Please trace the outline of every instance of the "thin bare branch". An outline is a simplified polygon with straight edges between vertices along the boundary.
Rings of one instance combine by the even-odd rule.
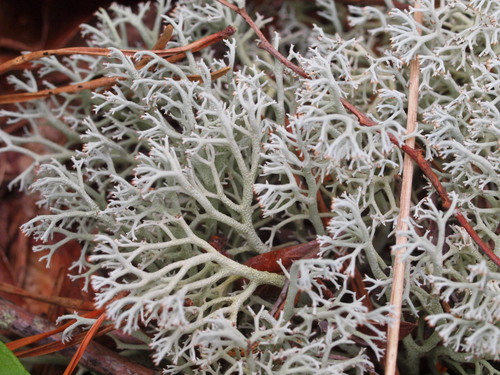
[[[72,324],[75,322],[70,320],[69,322],[57,327],[52,330],[37,334],[25,337],[6,343],[6,346],[12,351],[25,347],[62,332]],[[97,309],[81,315],[86,318],[92,319],[97,317],[105,311],[102,309]],[[16,351],[16,355],[20,354]],[[34,350],[32,349],[26,349],[29,350]]]
[[[73,93],[89,89],[95,89],[95,88],[111,86],[123,77],[103,77],[86,82],[50,89],[42,90],[31,93],[19,93],[3,95],[0,96],[0,104],[19,103],[43,98],[55,95],[67,93]]]
[[[396,245],[400,247],[393,251],[393,278],[390,301],[391,306],[393,306],[392,318],[394,319],[392,323],[388,325],[387,336],[387,347],[385,369],[386,375],[394,375],[397,370],[397,364],[400,324],[402,316],[402,309],[406,264],[404,257],[406,250],[404,246],[408,241],[407,236],[402,233],[408,230],[408,220],[410,216],[412,188],[413,182],[414,167],[412,158],[405,153],[403,165],[402,186],[400,196],[400,210],[396,227]],[[419,95],[419,80],[420,68],[418,54],[410,61],[410,74],[408,100],[407,129],[407,134],[414,134],[417,128],[417,118]],[[406,140],[405,145],[412,148],[415,148],[415,137],[411,137]],[[422,13],[417,11],[415,14],[415,19],[417,23],[422,24],[423,20]],[[415,4],[417,10],[420,6],[419,1],[417,0]]]
[[[73,93],[89,89],[90,90],[101,87],[105,88],[111,86],[117,82],[126,78],[122,77],[104,77],[85,82],[64,86],[52,89],[41,90],[33,93],[18,93],[14,94],[0,95],[0,104],[20,103],[33,100],[42,99],[51,96],[67,93]],[[225,67],[211,73],[211,79],[214,80],[224,76],[230,69],[229,67]],[[190,75],[186,77],[189,81],[203,82],[201,75]],[[174,77],[175,80],[179,80],[182,78]]]
[[[104,322],[107,314],[103,313],[86,333],[84,338],[81,344],[78,348],[67,367],[63,375],[71,375],[81,359],[89,345],[91,341],[96,334],[100,327]]]
[[[271,43],[267,39],[252,19],[244,8],[239,8],[235,5],[230,3],[225,0],[217,0],[218,2],[231,9],[241,16],[254,31],[258,35],[259,39],[258,47],[266,51],[275,57],[283,64],[287,67],[301,76],[305,78],[310,78],[308,74],[300,67],[289,60],[273,47]]]
[[[229,72],[230,71],[230,67],[225,67],[211,73],[211,79],[212,81],[217,79],[223,76]],[[189,75],[186,77],[189,81],[196,82],[203,82],[202,76],[198,75]],[[175,80],[179,80],[182,78],[178,77],[174,77],[173,79]]]
[[[45,50],[28,53],[7,61],[0,65],[0,74],[15,69],[19,69],[23,64],[49,56],[87,55],[98,56],[110,56],[113,50],[106,48],[80,47],[65,48],[49,50]],[[235,33],[236,28],[229,26],[223,30],[198,40],[185,46],[168,49],[151,50],[151,52],[163,57],[171,57],[188,52],[196,52],[228,37]],[[120,51],[127,56],[134,56],[135,54],[145,50],[129,50],[125,49]]]
[[[152,50],[155,50],[164,49],[171,38],[173,34],[173,26],[171,25],[167,25],[164,29],[164,30],[152,48]],[[135,64],[136,68],[140,69],[141,68],[147,64],[151,59],[151,57],[145,56],[140,61]]]

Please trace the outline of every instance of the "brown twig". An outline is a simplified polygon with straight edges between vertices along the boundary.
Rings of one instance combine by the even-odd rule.
[[[170,40],[173,34],[173,26],[171,25],[167,25],[164,29],[164,30],[152,48],[152,50],[155,50],[164,49],[166,45]],[[148,56],[144,56],[140,61],[135,64],[136,68],[139,69],[146,65],[151,59],[152,58]]]
[[[64,349],[76,346],[84,341],[88,331],[84,331],[73,336],[71,340],[67,342],[58,341],[54,341],[44,344],[33,347],[28,349],[15,351],[14,354],[19,358],[36,357],[53,353],[59,352]],[[116,330],[113,325],[107,325],[99,330],[93,337],[99,337],[106,334]],[[99,319],[106,314],[102,313],[96,318]]]
[[[230,26],[221,31],[200,39],[183,47],[172,48],[167,50],[162,49],[170,39],[172,34],[172,26],[168,25],[151,51],[160,56],[169,56],[166,61],[173,62],[178,61],[186,56],[186,51],[194,52],[198,51],[232,35],[235,31],[234,27]],[[74,93],[84,90],[110,86],[121,80],[126,79],[123,77],[104,77],[85,82],[74,84],[52,89],[41,90],[33,93],[21,93],[2,95],[0,97],[0,104],[19,103],[34,100],[65,93]],[[76,48],[66,48],[54,50],[38,51],[23,55],[8,61],[0,65],[0,73],[17,68],[28,62],[45,57],[55,55],[59,56],[77,54],[105,56],[109,56],[112,50],[105,48],[94,48],[78,47]],[[211,74],[212,80],[219,78],[229,71],[229,67],[225,67]],[[146,65],[150,58],[145,56],[135,66],[139,68]],[[196,75],[186,77],[193,81],[202,81],[201,76]],[[132,55],[140,51],[132,50],[122,50],[123,53]]]
[[[88,347],[81,360],[82,365],[96,372],[108,375],[153,375],[154,371],[130,360],[95,342]],[[5,300],[0,298],[0,321],[2,321],[5,330],[12,333],[23,337],[35,335],[52,330],[55,328],[50,322],[19,307]],[[62,356],[72,357],[77,349],[73,348],[68,348],[59,352]],[[48,338],[46,342],[53,342],[57,339]]]
[[[220,69],[211,73],[211,79],[212,81],[221,77],[228,73],[230,71],[230,67],[224,67]],[[203,83],[203,78],[199,75],[189,75],[185,77],[190,81],[195,82],[199,82]],[[172,78],[175,80],[180,80],[183,78],[177,77]]]
[[[100,327],[106,319],[106,315],[104,312],[96,321],[92,326],[85,334],[85,336],[82,341],[80,346],[79,346],[67,367],[63,375],[71,375],[77,366],[89,345],[92,340],[96,335]]]
[[[391,142],[412,158],[419,167],[422,172],[432,184],[440,198],[445,209],[449,209],[452,205],[452,201],[430,164],[425,158],[421,150],[405,145],[401,145],[395,136],[389,133],[389,138]],[[500,268],[500,259],[480,237],[469,222],[462,213],[459,208],[456,208],[454,214],[457,220],[461,225],[478,245],[482,252]],[[344,99],[341,99],[343,106],[357,117],[361,125],[368,126],[374,126],[378,124],[368,117],[368,116]]]
[[[449,208],[452,202],[447,192],[432,169],[429,162],[423,156],[420,151],[412,147],[405,145],[401,145],[394,135],[389,134],[390,141],[412,158],[435,188],[443,203],[443,208]],[[304,78],[310,78],[310,76],[301,68],[289,61],[274,48],[267,40],[245,10],[227,2],[226,0],[216,0],[220,3],[228,7],[243,17],[250,27],[254,30],[266,47],[260,46],[274,56],[287,67],[291,69]],[[455,216],[464,229],[468,232],[472,239],[476,242],[483,253],[487,256],[500,268],[500,259],[480,237],[457,207],[455,210]],[[378,124],[371,119],[364,113],[345,99],[341,98],[341,102],[343,106],[357,117],[361,125],[368,126],[374,126]]]
[[[0,96],[0,104],[19,103],[44,98],[50,96],[66,93],[73,93],[89,89],[93,89],[112,85],[124,77],[104,77],[89,81],[57,88],[42,90],[35,92],[9,94]]]
[[[125,77],[104,77],[85,82],[79,83],[51,89],[42,90],[32,93],[18,93],[14,94],[0,95],[0,104],[20,103],[33,100],[42,99],[51,96],[67,93],[73,93],[85,90],[90,90],[102,87],[109,87],[121,80],[125,80]],[[211,73],[211,79],[214,80],[224,76],[230,69],[229,67],[225,67]],[[190,81],[197,82],[203,82],[201,75],[189,75],[185,77]],[[173,80],[179,80],[182,78],[174,77]]]
[[[17,68],[28,62],[40,59],[44,57],[53,56],[83,55],[100,56],[110,56],[113,50],[106,48],[78,47],[65,48],[32,52],[12,59],[0,64],[0,74]],[[200,39],[185,46],[168,49],[150,50],[145,51],[154,53],[162,57],[171,57],[188,52],[196,52],[228,37],[235,33],[236,28],[229,26],[223,30]],[[125,55],[132,56],[140,52],[144,52],[145,50],[120,50]]]
[[[228,3],[226,0],[217,0],[218,2],[231,9],[241,16],[254,31],[258,35],[259,39],[258,47],[266,51],[274,56],[283,64],[296,73],[305,78],[310,78],[308,74],[300,67],[293,63],[285,57],[278,51],[271,44],[260,30],[244,8],[238,8],[236,5]]]
[[[66,323],[57,327],[52,330],[41,333],[20,338],[9,342],[5,345],[12,351],[14,351],[27,346],[31,345],[49,337],[59,334],[72,325],[75,321],[74,320]],[[93,319],[99,316],[104,313],[104,309],[97,309],[84,314],[82,316],[89,319]],[[16,352],[17,355],[19,352]],[[56,343],[60,344],[59,342]]]

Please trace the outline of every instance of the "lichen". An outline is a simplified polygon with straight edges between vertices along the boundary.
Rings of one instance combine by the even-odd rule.
[[[96,290],[96,307],[105,307],[109,319],[126,332],[151,334],[143,347],[166,373],[253,373],[300,374],[363,373],[379,371],[390,310],[389,297],[392,280],[390,255],[399,208],[400,177],[403,155],[390,139],[404,140],[409,76],[408,62],[418,54],[421,62],[417,142],[451,196],[451,209],[439,205],[434,189],[421,178],[415,188],[405,256],[408,263],[402,318],[419,328],[406,336],[400,350],[401,365],[411,374],[424,373],[429,365],[418,360],[440,361],[462,373],[492,373],[500,352],[499,270],[483,255],[469,235],[454,221],[454,207],[459,207],[481,237],[499,249],[498,219],[500,212],[500,118],[499,1],[426,0],[418,11],[369,6],[345,6],[340,2],[317,0],[315,26],[301,12],[302,2],[285,3],[277,14],[280,29],[271,42],[289,59],[301,66],[310,78],[299,77],[252,41],[256,37],[240,16],[217,1],[178,0],[173,11],[169,0],[155,2],[157,17],[151,26],[145,21],[146,5],[134,11],[117,5],[98,13],[98,27],[82,27],[90,46],[112,48],[110,56],[47,57],[38,61],[38,74],[64,73],[73,84],[101,77],[119,77],[112,87],[62,95],[18,105],[18,111],[0,110],[12,122],[27,121],[24,135],[12,135],[0,130],[0,152],[15,151],[33,157],[33,164],[11,184],[41,194],[40,204],[48,210],[22,226],[25,233],[42,242],[33,249],[42,252],[49,265],[52,254],[72,239],[81,243],[81,255],[73,265],[73,278],[82,278]],[[283,275],[261,271],[243,265],[246,260],[292,240],[301,243],[315,239],[321,244],[320,258],[298,260]],[[214,47],[186,53],[185,59],[173,62],[148,50],[160,36],[163,22],[173,26],[174,36],[166,48],[180,47],[234,25],[237,33]],[[27,71],[22,79],[11,77],[10,82],[20,90],[33,92],[41,89],[35,72]],[[341,105],[340,98],[347,98],[377,123],[366,128]],[[121,51],[138,45],[129,45],[128,28],[135,29],[144,50],[131,57]],[[64,145],[45,137],[40,122],[66,135]],[[280,292],[264,288],[289,286],[280,314],[271,314]],[[357,271],[368,285],[365,297],[357,294],[350,281]],[[90,325],[93,321],[69,314],[76,322],[64,332],[68,338],[76,327]],[[275,27],[271,20],[255,14],[257,27]],[[219,234],[227,240],[224,249],[217,248],[210,239]],[[417,25],[412,13],[424,12],[424,25]],[[230,67],[225,76],[213,79],[211,72]],[[45,152],[35,153],[26,145],[39,143]]]

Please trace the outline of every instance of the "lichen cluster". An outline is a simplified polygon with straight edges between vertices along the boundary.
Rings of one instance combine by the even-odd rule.
[[[500,273],[453,218],[458,206],[477,232],[498,254],[500,205],[500,45],[500,2],[496,0],[425,0],[421,8],[404,10],[383,6],[348,6],[332,0],[317,0],[314,5],[294,1],[284,2],[271,18],[252,13],[255,23],[270,35],[273,45],[311,77],[303,79],[257,45],[254,33],[239,15],[217,1],[187,0],[161,0],[134,11],[115,5],[98,13],[98,27],[82,26],[90,46],[112,48],[111,56],[46,57],[37,62],[39,69],[9,80],[18,89],[29,93],[52,86],[38,78],[57,71],[74,83],[105,77],[118,77],[112,87],[59,95],[18,105],[17,111],[0,110],[11,122],[26,121],[24,134],[12,135],[0,130],[0,152],[13,151],[33,157],[33,164],[11,184],[40,194],[46,212],[23,225],[23,231],[44,243],[34,249],[45,252],[49,267],[51,255],[69,241],[79,241],[82,251],[72,270],[74,278],[84,278],[96,292],[96,307],[105,306],[114,325],[144,340],[143,348],[166,373],[239,374],[357,374],[381,371],[386,327],[390,319],[391,253],[397,216],[403,153],[389,139],[404,141],[409,77],[408,62],[418,54],[421,68],[417,142],[452,198],[452,208],[444,209],[432,187],[417,170],[405,255],[408,263],[402,318],[416,327],[400,344],[401,367],[411,375],[436,370],[437,361],[455,373],[497,373],[500,356]],[[285,274],[262,272],[242,264],[252,256],[269,252],[274,246],[315,240],[322,244],[319,258],[297,260]],[[174,34],[166,48],[180,47],[234,25],[236,32],[224,41],[172,62],[147,50],[154,45],[166,23],[173,26]],[[339,102],[344,97],[377,121],[375,126],[365,127]],[[368,296],[356,295],[351,282],[356,272],[366,280]],[[288,292],[280,314],[271,313],[282,288]],[[49,126],[65,136],[63,145],[47,136]],[[68,338],[76,327],[90,323],[71,314],[78,321],[65,332]],[[210,239],[217,235],[227,240],[223,249],[217,248]],[[210,73],[229,66],[227,75],[215,79]],[[423,26],[414,21],[415,10],[424,14]],[[123,53],[122,49],[141,49],[134,57]],[[157,13],[153,24],[146,22],[150,11]]]

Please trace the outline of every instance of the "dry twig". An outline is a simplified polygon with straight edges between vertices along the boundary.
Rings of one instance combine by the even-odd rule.
[[[65,371],[63,375],[71,375],[81,359],[90,343],[93,338],[106,318],[106,314],[104,312],[86,333],[84,338],[81,344],[76,351]]]
[[[50,96],[68,93],[73,93],[89,89],[103,88],[111,86],[120,80],[124,80],[124,77],[103,77],[88,81],[56,88],[43,90],[31,93],[20,93],[0,95],[0,104],[18,103],[45,98]],[[168,25],[151,51],[160,56],[170,56],[165,59],[170,62],[175,62],[185,57],[187,51],[195,52],[210,45],[230,36],[235,32],[234,28],[230,26],[223,30],[201,39],[183,47],[174,48],[166,50],[162,49],[166,44],[170,38],[172,33],[172,26]],[[78,48],[65,48],[57,50],[38,51],[30,53],[8,61],[0,66],[0,73],[13,69],[21,67],[24,63],[32,61],[43,57],[55,55],[59,56],[76,54],[80,54],[109,56],[111,50],[104,48],[90,48],[80,47]],[[219,78],[224,75],[229,71],[230,67],[226,67],[213,72],[211,75],[212,80]],[[135,65],[138,69],[146,65],[151,58],[149,57],[144,57]],[[198,75],[186,76],[190,81],[202,81],[202,77]],[[125,54],[130,54],[132,55],[140,51],[130,50],[121,50]]]
[[[58,49],[37,51],[25,54],[0,64],[0,74],[15,69],[19,69],[23,64],[49,56],[87,55],[96,56],[110,56],[114,50],[107,48],[81,47],[70,47]],[[229,26],[221,31],[200,39],[185,46],[168,49],[147,50],[163,57],[173,57],[177,55],[183,55],[187,52],[196,52],[228,37],[235,33],[236,28]],[[124,55],[131,56],[144,51],[138,50],[120,50]]]
[[[452,201],[436,174],[433,170],[430,163],[425,158],[421,150],[409,146],[404,144],[402,146],[394,135],[389,134],[389,138],[391,142],[412,158],[414,162],[418,165],[423,174],[428,178],[438,194],[442,202],[442,206],[446,209],[450,208],[452,204]],[[478,245],[482,252],[500,268],[500,259],[493,251],[480,237],[469,222],[462,213],[459,208],[456,208],[454,214],[456,219]],[[376,122],[372,120],[364,113],[351,104],[346,99],[341,99],[343,106],[357,117],[361,125],[366,126],[377,126]]]
[[[283,64],[296,73],[305,78],[310,78],[308,74],[300,67],[293,63],[285,57],[278,51],[271,44],[260,30],[244,8],[238,8],[236,5],[229,3],[225,0],[217,0],[218,2],[231,9],[241,16],[248,24],[254,31],[259,38],[258,47],[266,51],[274,56]]]
[[[388,325],[387,336],[387,348],[386,355],[385,374],[392,375],[396,373],[397,369],[398,346],[400,326],[402,311],[403,296],[406,265],[404,258],[406,248],[402,246],[406,244],[408,239],[406,235],[401,233],[408,230],[408,220],[410,216],[410,212],[413,178],[414,168],[413,161],[409,155],[405,153],[403,165],[402,186],[400,196],[400,210],[396,227],[396,244],[399,248],[393,251],[393,279],[391,292],[390,303],[394,309],[391,315],[394,321]],[[407,129],[407,134],[414,134],[417,127],[417,120],[419,89],[419,59],[417,54],[410,62],[410,74],[408,100]],[[406,140],[405,145],[415,149],[415,137],[411,137]],[[422,13],[417,11],[415,15],[416,23],[422,24],[423,19]],[[416,0],[415,8],[419,8],[420,3]]]

